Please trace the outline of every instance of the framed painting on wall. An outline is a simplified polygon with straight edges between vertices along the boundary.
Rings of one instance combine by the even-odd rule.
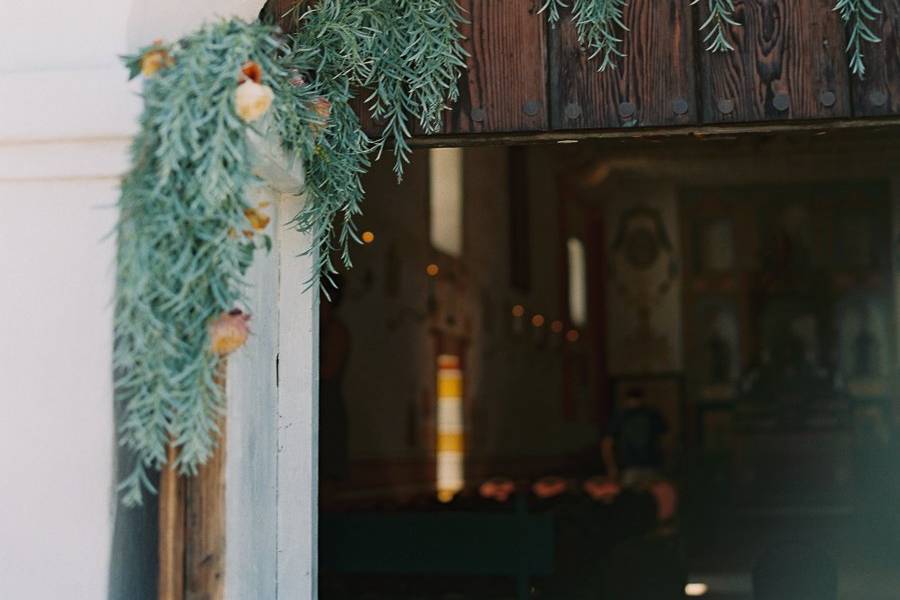
[[[606,204],[606,251],[608,259],[607,316],[609,327],[606,338],[609,373],[622,377],[636,375],[673,373],[682,369],[683,359],[681,348],[681,318],[682,256],[676,197],[668,191],[648,186],[644,194],[612,199]]]

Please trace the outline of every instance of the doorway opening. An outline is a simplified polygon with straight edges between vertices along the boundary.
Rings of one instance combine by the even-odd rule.
[[[706,598],[750,600],[774,561],[800,577],[804,560],[814,562],[816,578],[839,587],[842,599],[891,599],[900,584],[900,536],[898,456],[898,283],[895,243],[900,231],[900,181],[895,174],[900,146],[870,132],[756,134],[714,139],[588,141],[572,144],[418,150],[400,186],[386,165],[377,165],[366,180],[368,201],[353,270],[342,275],[339,301],[322,310],[322,391],[320,401],[320,594],[322,598],[561,598]]]

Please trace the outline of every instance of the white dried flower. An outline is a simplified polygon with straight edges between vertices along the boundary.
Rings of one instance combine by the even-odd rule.
[[[271,105],[274,97],[274,93],[270,87],[257,83],[251,79],[247,79],[236,88],[235,105],[237,114],[244,120],[248,122],[255,121],[265,114]]]

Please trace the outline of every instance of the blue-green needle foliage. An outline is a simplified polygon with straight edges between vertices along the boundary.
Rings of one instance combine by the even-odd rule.
[[[575,25],[580,44],[590,52],[590,58],[600,57],[599,71],[603,71],[609,67],[615,68],[618,59],[624,56],[621,49],[622,33],[627,31],[623,16],[627,0],[571,0],[571,18]],[[836,0],[835,10],[847,27],[849,36],[847,50],[851,72],[862,79],[865,73],[862,46],[864,42],[877,43],[881,41],[869,24],[882,14],[874,0]],[[730,28],[741,26],[734,16],[736,11],[734,0],[705,0],[708,6],[708,16],[700,26],[706,51],[714,53],[730,52],[734,50],[729,34]],[[554,25],[560,21],[563,9],[569,7],[566,0],[543,0],[539,12],[546,13],[549,22]],[[691,0],[691,5],[699,4],[702,0]]]
[[[627,0],[573,0],[571,16],[576,28],[580,45],[588,50],[590,60],[599,57],[599,70],[603,71],[609,68],[616,68],[616,61],[624,55],[621,49],[622,33],[628,31],[623,16]],[[545,0],[539,12],[546,12],[551,25],[559,22],[561,9],[568,6],[563,0]]]
[[[701,32],[705,32],[703,40],[706,51],[716,53],[733,51],[734,47],[729,41],[728,31],[731,26],[741,26],[733,17],[735,11],[734,0],[707,0],[709,16],[700,26]],[[692,0],[691,5],[699,4],[700,0]]]
[[[208,459],[216,444],[217,421],[223,409],[224,397],[215,379],[221,360],[209,350],[208,325],[217,316],[240,305],[243,285],[241,280],[253,257],[255,242],[237,233],[247,229],[245,191],[252,180],[246,138],[246,124],[234,112],[234,92],[243,63],[252,59],[261,65],[268,81],[278,80],[281,68],[273,59],[277,46],[272,29],[231,22],[205,28],[165,49],[174,62],[144,81],[144,110],[132,151],[132,169],[123,182],[119,207],[114,363],[115,397],[121,406],[120,441],[137,456],[134,470],[121,484],[125,504],[140,503],[142,490],[151,488],[146,470],[164,465],[169,441],[179,449],[177,466],[183,473],[192,473]],[[139,56],[127,59],[130,64],[141,64]]]
[[[435,131],[447,102],[452,102],[465,56],[459,44],[460,12],[454,0],[320,0],[314,9],[297,16],[297,34],[284,35],[271,26],[234,20],[207,26],[166,47],[154,46],[124,59],[135,75],[140,69],[142,56],[151,51],[165,51],[165,66],[143,82],[144,109],[132,150],[132,169],[123,181],[119,205],[114,366],[115,398],[120,407],[119,441],[135,455],[135,467],[120,485],[124,504],[140,504],[144,491],[153,491],[148,472],[166,465],[168,444],[177,448],[177,469],[191,475],[213,454],[218,438],[217,424],[225,408],[220,379],[224,360],[210,350],[209,324],[219,316],[243,305],[247,285],[243,278],[257,250],[270,244],[266,235],[242,235],[253,227],[245,215],[247,186],[255,185],[247,136],[250,127],[275,128],[287,150],[300,154],[306,170],[306,207],[292,221],[298,230],[312,234],[318,270],[311,276],[313,284],[336,269],[331,260],[336,250],[345,266],[350,264],[349,247],[356,238],[353,218],[361,212],[363,192],[359,176],[369,168],[371,157],[389,146],[395,151],[398,177],[409,156],[409,119],[416,118],[424,131]],[[273,89],[274,101],[264,119],[248,124],[236,115],[234,99],[241,68],[249,60],[261,65],[262,83]],[[384,136],[370,141],[349,103],[359,89],[369,89],[368,106],[387,125]],[[325,100],[331,111],[315,110]]]
[[[326,276],[336,271],[331,259],[337,249],[345,266],[350,267],[349,242],[358,240],[352,219],[359,214],[363,193],[357,177],[368,168],[371,151],[377,159],[387,147],[394,151],[394,170],[399,179],[411,152],[409,145],[410,129],[417,124],[425,134],[439,131],[444,110],[458,98],[457,83],[466,58],[459,26],[462,21],[461,11],[455,0],[378,0],[356,1],[320,0],[312,9],[295,15],[292,55],[297,63],[314,65],[315,81],[333,103],[332,120],[322,140],[313,149],[314,160],[307,161],[307,176],[312,200],[294,221],[299,229],[313,231],[318,244],[318,272]],[[347,103],[359,90],[365,90],[363,99],[372,117],[384,129],[379,138],[369,141],[361,131],[357,117]],[[282,136],[288,146],[295,146],[306,138],[283,128]]]
[[[850,71],[863,80],[865,73],[864,56],[862,50],[862,42],[879,43],[881,40],[871,28],[869,24],[881,14],[881,10],[870,0],[837,0],[834,10],[838,12],[847,29],[849,36],[846,49],[849,56]]]
[[[550,23],[554,25],[558,23],[561,17],[561,13],[560,11],[568,6],[563,0],[545,0],[538,12],[547,14],[547,17]]]

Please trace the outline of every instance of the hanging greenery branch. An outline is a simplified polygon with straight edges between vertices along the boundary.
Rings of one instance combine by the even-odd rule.
[[[220,383],[225,356],[239,348],[249,336],[245,274],[258,250],[270,249],[268,206],[248,204],[247,188],[260,183],[253,175],[253,151],[247,134],[265,138],[277,133],[285,149],[304,160],[306,204],[292,225],[312,236],[317,264],[310,285],[336,271],[333,254],[349,267],[349,247],[357,239],[354,219],[361,211],[363,189],[359,179],[377,155],[388,148],[395,153],[398,178],[409,158],[410,119],[415,118],[424,131],[436,131],[447,103],[455,99],[457,81],[465,59],[458,27],[461,16],[454,0],[375,0],[368,2],[321,0],[297,18],[296,34],[284,35],[272,26],[235,20],[207,26],[171,44],[156,43],[124,59],[132,76],[143,75],[144,110],[132,149],[132,168],[123,182],[120,196],[115,307],[114,393],[121,410],[119,442],[133,453],[136,465],[120,486],[124,504],[137,504],[152,486],[148,472],[166,464],[169,444],[177,449],[176,469],[192,475],[214,452],[225,401]],[[361,88],[373,89],[366,102],[373,114],[388,123],[383,136],[370,141],[349,103]]]
[[[617,60],[625,55],[621,50],[621,32],[627,32],[622,13],[628,0],[573,0],[571,16],[578,33],[579,43],[590,51],[590,58],[601,57],[599,70],[603,71],[609,67],[615,68]],[[851,72],[862,79],[866,73],[862,46],[864,42],[877,43],[882,42],[869,25],[882,13],[873,0],[837,0],[834,10],[838,12],[849,33],[847,48]],[[707,0],[709,15],[700,26],[706,51],[715,53],[730,52],[735,49],[729,38],[729,28],[742,26],[734,17],[735,9],[734,0]],[[555,26],[562,17],[562,10],[570,6],[563,0],[543,0],[538,13],[546,13],[549,22]],[[691,0],[692,7],[703,0]]]
[[[599,72],[610,68],[616,68],[616,61],[625,55],[621,50],[622,32],[628,32],[623,16],[627,0],[573,0],[571,16],[576,28],[580,45],[588,50],[590,60],[600,56]],[[547,13],[548,19],[552,24],[558,23],[560,18],[560,9],[567,7],[563,0],[545,0],[539,11]]]
[[[546,13],[548,21],[552,24],[555,25],[560,21],[560,10],[569,6],[562,0],[544,0],[537,14]]]
[[[709,15],[699,28],[704,34],[705,51],[716,53],[733,51],[735,47],[729,42],[728,29],[732,26],[741,26],[733,17],[735,10],[733,0],[707,0]],[[701,0],[692,0],[691,5],[697,5]]]
[[[292,55],[301,62],[315,64],[315,81],[332,103],[332,123],[312,152],[307,168],[309,202],[293,222],[299,230],[312,232],[317,244],[317,272],[326,275],[337,271],[332,258],[338,249],[343,266],[351,267],[350,252],[351,242],[358,241],[353,219],[360,213],[363,194],[358,176],[368,169],[371,152],[377,160],[387,147],[395,154],[394,170],[399,180],[411,152],[408,141],[415,120],[425,133],[434,133],[440,128],[443,112],[458,96],[457,82],[466,58],[458,25],[462,22],[461,12],[455,0],[374,0],[363,3],[323,0],[310,10],[294,13]],[[365,136],[349,103],[355,92],[370,89],[365,102],[373,118],[384,124],[383,135],[371,141]],[[281,135],[287,147],[293,148],[304,141],[295,139],[295,130],[282,128]]]
[[[849,58],[850,71],[861,79],[865,77],[865,68],[862,42],[878,43],[882,41],[870,27],[869,23],[875,20],[882,11],[870,0],[837,0],[834,10],[838,12],[849,33],[849,38],[846,48]]]
[[[135,454],[135,467],[121,484],[125,504],[140,503],[143,489],[152,489],[147,471],[163,467],[170,442],[178,448],[176,467],[183,473],[193,474],[214,451],[224,399],[217,377],[225,355],[246,339],[248,317],[243,312],[243,277],[257,248],[268,247],[266,207],[249,205],[244,192],[253,182],[246,135],[249,123],[262,117],[272,102],[284,71],[272,58],[277,45],[271,28],[232,22],[206,28],[167,47],[158,43],[125,60],[133,74],[144,74],[144,109],[132,148],[132,169],[122,183],[117,231],[117,281],[115,301],[114,395],[121,407],[120,442]]]

